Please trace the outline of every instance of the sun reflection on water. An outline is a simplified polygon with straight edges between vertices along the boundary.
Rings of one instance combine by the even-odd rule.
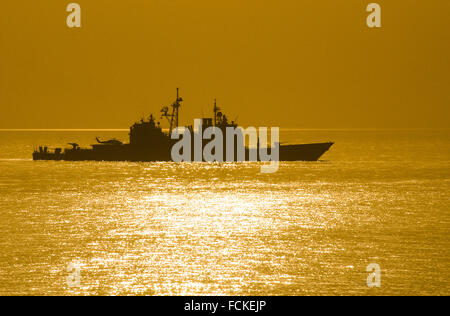
[[[2,212],[0,246],[0,294],[155,295],[264,295],[373,294],[366,284],[366,265],[377,261],[386,272],[380,294],[449,293],[449,230],[448,195],[450,191],[448,179],[449,163],[401,164],[378,161],[368,164],[364,161],[350,163],[334,158],[334,162],[304,163],[281,163],[279,171],[271,175],[261,174],[259,163],[210,164],[202,163],[34,163],[30,161],[0,162],[0,204]],[[81,287],[69,287],[66,283],[69,264],[77,265],[81,272]]]

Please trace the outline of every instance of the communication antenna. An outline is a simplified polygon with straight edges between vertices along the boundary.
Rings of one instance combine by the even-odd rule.
[[[161,118],[165,116],[170,125],[169,131],[169,135],[171,133],[173,129],[179,126],[179,108],[181,107],[181,103],[183,100],[179,95],[179,88],[177,88],[177,98],[175,102],[170,106],[172,108],[172,112],[171,114],[167,113],[169,112],[169,106],[164,106],[161,110],[161,114],[162,112]]]

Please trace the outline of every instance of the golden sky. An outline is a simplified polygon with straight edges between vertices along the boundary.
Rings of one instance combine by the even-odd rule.
[[[185,102],[181,111],[181,124],[192,124],[192,119],[209,114],[215,97],[232,120],[239,115],[238,122],[242,125],[308,128],[448,127],[450,122],[450,0],[406,0],[376,1],[382,6],[382,29],[369,29],[366,25],[366,5],[373,1],[353,0],[165,0],[79,0],[82,10],[82,29],[71,29],[66,26],[66,5],[73,1],[54,0],[38,1],[20,1],[6,0],[1,3],[0,22],[0,128],[126,128],[141,117],[152,112],[157,114],[162,106],[173,101],[176,87],[180,87]]]

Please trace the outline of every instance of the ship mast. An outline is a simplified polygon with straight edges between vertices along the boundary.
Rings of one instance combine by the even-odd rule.
[[[183,100],[179,95],[179,88],[177,88],[177,98],[175,102],[171,105],[172,110],[172,114],[168,114],[170,108],[166,106],[161,109],[161,114],[162,112],[161,118],[165,116],[170,125],[169,132],[170,135],[171,133],[174,128],[179,127],[179,108],[181,107],[181,103]]]
[[[218,125],[217,124],[217,114],[219,110],[220,112],[220,108],[218,107],[217,106],[217,99],[215,99],[214,102],[214,106],[213,110],[214,114],[214,126]]]

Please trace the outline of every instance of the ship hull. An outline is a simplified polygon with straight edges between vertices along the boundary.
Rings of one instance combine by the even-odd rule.
[[[161,148],[149,150],[144,150],[128,145],[122,145],[118,146],[105,146],[100,150],[84,149],[74,150],[70,150],[63,153],[41,152],[37,152],[33,153],[33,160],[38,161],[128,161],[143,162],[166,161],[172,161],[171,157],[170,150]],[[293,145],[280,145],[280,161],[318,161],[329,149],[334,144],[330,142],[328,143],[305,144]]]
[[[280,146],[280,161],[318,161],[330,148],[334,143],[330,142],[325,143],[304,144],[294,145],[285,145]]]

